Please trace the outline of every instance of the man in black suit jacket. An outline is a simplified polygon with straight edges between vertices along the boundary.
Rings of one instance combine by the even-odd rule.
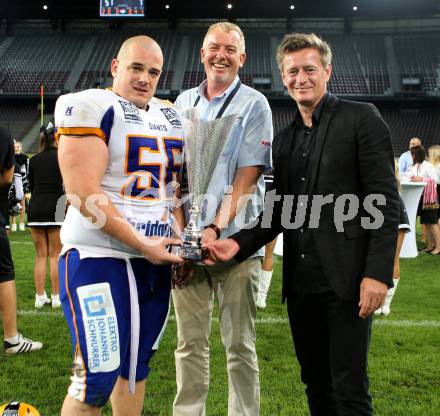
[[[371,397],[368,390],[367,359],[373,311],[382,305],[388,288],[393,286],[392,273],[398,226],[399,206],[389,130],[374,105],[341,100],[326,91],[331,72],[331,51],[329,45],[314,34],[292,34],[285,36],[278,49],[277,58],[284,84],[297,106],[292,123],[275,138],[273,146],[274,181],[272,193],[279,197],[266,201],[265,210],[256,223],[225,240],[219,240],[206,246],[210,254],[208,262],[244,259],[281,232],[284,236],[283,299],[287,299],[288,314],[297,357],[301,367],[301,378],[304,383],[312,416],[356,416],[372,414]]]

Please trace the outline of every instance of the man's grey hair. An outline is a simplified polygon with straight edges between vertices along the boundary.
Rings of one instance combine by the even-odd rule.
[[[223,22],[218,22],[211,25],[208,29],[204,39],[203,44],[204,46],[207,37],[209,33],[218,28],[222,30],[227,33],[234,31],[238,33],[240,39],[239,42],[239,46],[240,52],[245,52],[245,42],[244,35],[240,27],[237,25],[233,23],[225,21],[221,21]]]
[[[325,69],[331,63],[332,57],[332,52],[329,44],[313,33],[308,34],[306,33],[293,33],[291,34],[286,34],[278,47],[276,56],[278,65],[281,72],[283,71],[283,59],[286,54],[308,48],[316,49],[320,55],[322,63]]]

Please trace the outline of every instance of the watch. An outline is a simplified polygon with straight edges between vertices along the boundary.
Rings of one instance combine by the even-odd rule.
[[[210,224],[205,228],[210,228],[214,230],[216,234],[218,240],[220,237],[221,231],[219,227],[216,224],[212,223]]]

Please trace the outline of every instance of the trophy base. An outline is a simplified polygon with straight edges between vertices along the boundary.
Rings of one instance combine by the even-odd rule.
[[[200,263],[208,257],[208,253],[205,249],[201,247],[188,246],[182,245],[184,246],[172,246],[172,253],[186,260],[190,260],[196,262],[200,262]]]

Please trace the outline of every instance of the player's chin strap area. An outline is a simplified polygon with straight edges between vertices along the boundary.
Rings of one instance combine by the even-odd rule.
[[[138,297],[137,287],[135,278],[130,261],[129,259],[126,259],[127,273],[128,277],[130,297],[131,327],[130,354],[129,377],[129,392],[133,395],[135,392],[136,372],[139,343],[140,321],[140,317]]]

